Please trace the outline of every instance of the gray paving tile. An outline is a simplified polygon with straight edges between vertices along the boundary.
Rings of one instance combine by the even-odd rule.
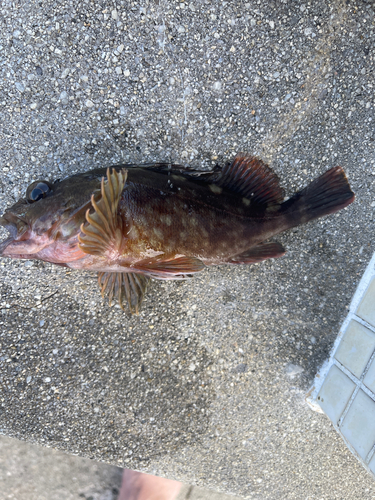
[[[334,365],[330,370],[326,377],[317,399],[320,406],[331,420],[336,424],[339,420],[356,387],[356,386],[341,370]]]
[[[371,282],[358,307],[357,312],[358,316],[359,316],[370,324],[375,327],[375,276]]]
[[[343,364],[347,368],[358,378],[360,378],[375,349],[375,333],[371,331],[367,328],[354,320],[351,320],[337,349],[334,357]]]
[[[368,387],[375,395],[375,359],[373,359],[367,372],[364,378],[363,382],[367,388]]]
[[[366,459],[368,454],[375,444],[375,402],[361,390],[357,394],[345,417],[341,426],[341,432],[358,453],[362,459]]]

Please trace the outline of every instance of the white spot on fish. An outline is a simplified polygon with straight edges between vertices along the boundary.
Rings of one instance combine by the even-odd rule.
[[[148,249],[145,251],[140,253],[140,256],[145,259],[148,258],[153,258],[161,255],[165,255],[163,251],[156,251],[152,249]]]
[[[134,226],[132,226],[128,232],[127,236],[131,239],[137,239],[139,237],[139,233],[136,227]]]
[[[140,225],[145,225],[143,226],[147,225],[147,218],[144,216],[140,215],[139,217],[138,215],[138,221]]]
[[[249,206],[251,202],[249,199],[244,197],[243,199],[242,197],[242,201],[245,206]]]
[[[207,238],[209,236],[207,231],[202,227],[201,226],[200,230],[203,237]]]
[[[164,221],[167,226],[170,226],[172,223],[172,219],[169,215],[165,215],[167,216],[164,216]]]
[[[163,233],[160,229],[156,228],[153,228],[153,232],[157,238],[162,239],[163,239]]]
[[[222,188],[214,184],[210,184],[209,187],[210,190],[215,194],[221,194],[222,192]]]

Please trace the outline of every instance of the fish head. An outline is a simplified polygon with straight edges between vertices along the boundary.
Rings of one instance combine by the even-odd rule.
[[[61,181],[51,182],[43,180],[36,181],[29,185],[24,198],[19,199],[15,204],[6,210],[0,220],[0,225],[7,229],[10,234],[8,238],[0,243],[0,256],[6,257],[31,259],[36,258],[43,260],[44,250],[52,245],[56,248],[56,241],[62,245],[78,235],[81,223],[85,220],[85,211],[91,207],[91,194],[99,193],[100,183],[100,177],[86,173],[66,178]],[[53,253],[48,260],[52,262],[58,262],[58,257],[54,261]]]

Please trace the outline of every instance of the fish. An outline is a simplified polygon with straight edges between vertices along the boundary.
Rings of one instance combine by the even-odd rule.
[[[287,252],[281,244],[269,239],[282,232],[347,207],[355,198],[342,167],[332,168],[286,200],[278,176],[260,158],[241,152],[222,167],[216,166],[212,171],[202,171],[176,164],[161,163],[116,165],[108,168],[99,168],[52,182],[41,180],[33,182],[26,190],[26,195],[5,211],[0,220],[0,225],[8,229],[9,237],[0,243],[0,256],[15,259],[35,259],[71,268],[97,272],[100,290],[103,296],[108,295],[110,305],[115,297],[123,310],[127,302],[129,312],[138,314],[148,284],[151,279],[174,280],[190,278],[210,265],[247,265],[282,256]]]

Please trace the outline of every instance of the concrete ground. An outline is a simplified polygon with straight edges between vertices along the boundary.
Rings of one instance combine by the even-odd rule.
[[[20,198],[34,179],[56,179],[99,166],[128,162],[172,161],[207,169],[233,158],[240,150],[258,155],[272,166],[289,196],[334,165],[344,166],[357,201],[340,213],[295,229],[276,238],[288,249],[285,257],[251,266],[209,268],[190,281],[151,283],[139,317],[130,317],[101,299],[95,275],[62,268],[41,262],[1,260],[0,268],[0,433],[121,467],[127,467],[253,499],[374,499],[374,481],[357,463],[325,417],[311,412],[303,398],[322,362],[327,358],[355,289],[374,248],[375,165],[374,144],[374,81],[375,27],[373,3],[352,0],[324,2],[239,0],[218,3],[204,0],[144,2],[86,0],[77,4],[68,0],[35,2],[3,0],[0,6],[0,212]]]
[[[117,467],[70,455],[62,452],[31,444],[0,435],[0,499],[30,500],[116,500],[120,491],[123,469]],[[183,486],[176,500],[236,500],[237,497],[217,493],[212,490],[187,485]]]

